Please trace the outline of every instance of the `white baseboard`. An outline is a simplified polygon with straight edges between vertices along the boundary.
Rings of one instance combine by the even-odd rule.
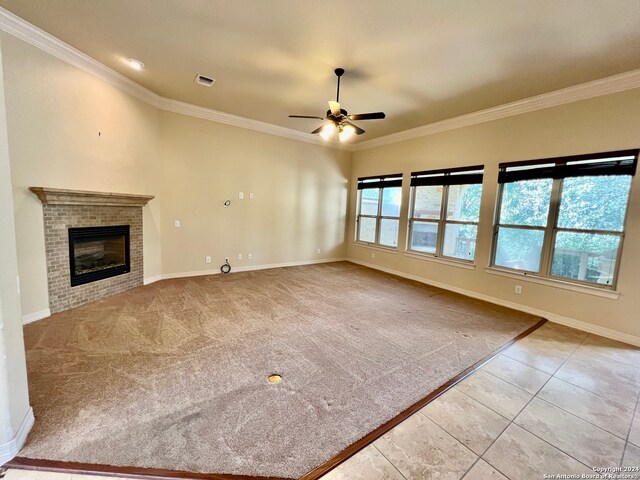
[[[28,434],[33,426],[35,420],[32,407],[30,407],[13,439],[6,443],[0,445],[0,465],[2,465],[16,456],[24,444]]]
[[[329,259],[307,260],[302,261],[290,262],[271,264],[253,265],[237,267],[232,266],[231,274],[235,273],[261,270],[294,266],[298,266],[345,261],[345,258],[331,258]],[[214,269],[185,272],[163,274],[161,275],[162,279],[170,279],[211,275],[216,275],[221,273],[219,268]]]
[[[542,317],[552,322],[564,325],[611,339],[637,346],[640,346],[640,337],[621,332],[608,328],[595,325],[582,321],[543,310],[494,297],[469,290],[464,289],[414,275],[362,261],[348,258],[347,261],[377,270],[440,288],[474,298],[534,315]]]
[[[145,285],[151,284],[156,282],[160,280],[162,280],[162,275],[154,275],[156,276],[148,277],[144,278],[143,283]]]
[[[46,309],[22,316],[22,323],[23,325],[39,320],[46,318],[50,316],[51,316],[51,312],[49,308]]]

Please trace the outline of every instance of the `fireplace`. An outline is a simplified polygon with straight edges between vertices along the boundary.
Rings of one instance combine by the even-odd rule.
[[[111,226],[72,228],[68,228],[69,240],[69,256],[71,285],[72,287],[123,274],[130,272],[130,228],[128,224],[118,226]]]
[[[154,197],[150,195],[72,190],[46,187],[30,187],[31,191],[40,199],[43,205],[43,211],[49,302],[51,312],[56,313],[143,285],[143,207]],[[102,240],[116,240],[118,241],[92,244]],[[78,258],[81,254],[90,256]]]

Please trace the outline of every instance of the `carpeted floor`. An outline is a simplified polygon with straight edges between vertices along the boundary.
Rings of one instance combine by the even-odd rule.
[[[298,477],[325,461],[535,323],[538,318],[344,262],[163,281],[55,315],[25,327],[31,399],[37,420],[20,457],[213,473]],[[275,372],[284,378],[280,384],[270,384],[266,377]]]

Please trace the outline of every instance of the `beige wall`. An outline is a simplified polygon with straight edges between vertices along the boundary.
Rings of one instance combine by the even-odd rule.
[[[2,458],[2,448],[14,440],[17,432],[29,410],[26,367],[22,332],[20,298],[18,280],[18,267],[16,259],[16,244],[7,134],[4,93],[2,88],[2,68],[0,64],[0,230],[2,237],[0,244],[0,409],[0,465],[8,458]]]
[[[351,204],[347,231],[348,257],[480,294],[511,302],[640,337],[640,230],[640,179],[636,177],[632,189],[618,288],[622,294],[618,300],[608,299],[529,282],[487,274],[494,208],[497,188],[498,163],[503,162],[623,149],[638,148],[640,144],[640,90],[605,96],[412,140],[354,153],[350,189]],[[356,177],[404,172],[402,218],[407,219],[410,171],[479,164],[486,165],[476,255],[476,271],[471,271],[408,257],[402,253],[406,240],[406,221],[401,221],[399,236],[400,253],[388,253],[354,244]],[[523,294],[515,295],[515,284],[523,285]],[[370,258],[373,251],[377,258]]]
[[[158,110],[90,75],[7,34],[0,34],[5,50],[5,85],[20,277],[23,285],[22,310],[25,316],[48,309],[48,300],[42,204],[27,188],[34,186],[149,194],[157,196],[144,210],[144,243],[145,279],[156,279],[162,274],[217,271],[227,255],[236,268],[344,257],[350,153]],[[222,207],[225,199],[232,199],[232,207]],[[238,200],[239,191],[246,192],[246,200]],[[180,229],[173,228],[177,218],[183,223]],[[206,255],[213,257],[211,265],[204,262]],[[246,259],[236,260],[240,252]]]
[[[350,153],[172,113],[161,112],[161,146],[163,165],[162,256],[163,274],[217,270],[227,256],[234,268],[345,257],[345,238],[347,186],[350,171]],[[205,256],[212,256],[212,264],[205,264]],[[224,200],[232,200],[229,207],[223,207]],[[175,228],[174,220],[180,220],[181,228]],[[244,192],[244,200],[239,200],[239,192]],[[247,253],[252,253],[252,260],[247,259]],[[240,252],[244,260],[237,260]]]
[[[161,111],[7,34],[1,34],[4,52],[4,72],[19,270],[22,281],[22,311],[26,316],[48,308],[42,211],[40,202],[28,190],[29,185],[152,194],[157,196],[144,211],[145,277],[216,270],[227,255],[235,268],[344,257],[368,262],[444,284],[639,336],[640,322],[636,320],[640,297],[634,294],[640,286],[640,183],[634,184],[619,282],[620,299],[613,300],[525,282],[522,296],[512,293],[516,280],[487,274],[498,162],[636,147],[640,136],[640,94],[637,90],[588,100],[352,154],[181,115]],[[474,164],[484,163],[486,168],[475,272],[384,252],[371,259],[371,249],[353,244],[355,180],[358,176],[403,171],[407,177],[412,170]],[[402,216],[406,218],[409,189],[405,187]],[[403,246],[407,227],[402,221],[399,243]],[[225,199],[232,200],[231,208],[222,207]],[[182,228],[174,228],[174,220],[182,221]],[[203,260],[206,255],[213,257],[210,265]],[[238,200],[239,191],[245,192],[245,200]]]
[[[22,283],[22,311],[26,315],[48,309],[48,300],[42,204],[28,189],[32,185],[76,189],[158,195],[159,172],[158,167],[158,110],[132,97],[96,78],[49,55],[7,34],[2,34],[9,141],[15,210],[19,270]],[[145,277],[161,273],[160,254],[160,196],[144,207],[144,237]]]

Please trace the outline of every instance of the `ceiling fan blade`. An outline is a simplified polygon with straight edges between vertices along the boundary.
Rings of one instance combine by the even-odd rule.
[[[333,115],[339,115],[341,114],[340,103],[338,102],[333,101],[329,101],[330,110]]]
[[[349,125],[355,128],[355,133],[358,135],[364,134],[365,132],[365,130],[349,122],[344,122],[344,124]]]
[[[294,118],[313,119],[318,119],[322,120],[324,119],[323,117],[315,116],[296,115],[289,115],[289,118]]]
[[[312,134],[316,134],[318,133],[324,128],[325,124],[322,125],[310,133]]]
[[[357,121],[363,120],[380,119],[384,119],[386,115],[382,112],[372,112],[374,113],[354,114],[348,116],[350,120]]]

